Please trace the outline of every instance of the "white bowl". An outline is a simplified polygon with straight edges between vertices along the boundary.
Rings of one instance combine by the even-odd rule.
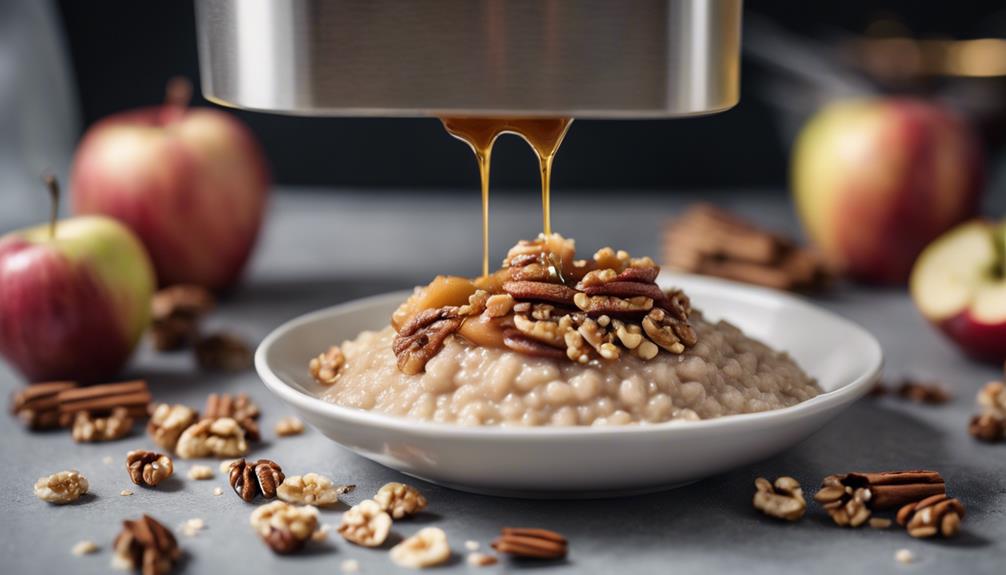
[[[587,497],[666,489],[769,457],[803,440],[868,391],[878,377],[882,362],[882,350],[874,337],[856,324],[793,296],[778,292],[705,277],[663,274],[658,283],[682,287],[708,319],[727,319],[751,335],[787,352],[818,381],[825,393],[792,407],[759,413],[726,416],[710,420],[616,427],[483,428],[421,422],[339,406],[317,398],[320,388],[306,370],[310,359],[331,344],[355,337],[360,331],[385,327],[393,310],[409,292],[392,293],[354,301],[298,317],[277,328],[259,345],[255,360],[257,371],[267,387],[296,410],[300,417],[338,443],[367,458],[410,475],[457,489],[499,495],[543,497]]]

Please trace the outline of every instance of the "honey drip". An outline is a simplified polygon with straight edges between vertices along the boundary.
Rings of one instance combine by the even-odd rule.
[[[538,158],[541,178],[542,225],[544,235],[551,234],[550,185],[552,167],[555,156],[572,122],[572,118],[441,118],[442,122],[449,134],[467,143],[474,152],[478,164],[481,182],[482,206],[482,276],[489,275],[489,177],[492,146],[500,134],[509,133],[518,135],[530,145]]]

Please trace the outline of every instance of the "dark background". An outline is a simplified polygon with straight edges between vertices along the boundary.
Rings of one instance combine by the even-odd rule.
[[[793,131],[784,129],[787,105],[770,90],[780,73],[767,63],[745,56],[742,71],[742,100],[734,110],[715,116],[667,121],[583,121],[573,124],[556,164],[554,182],[557,187],[598,188],[680,188],[779,187],[785,185],[788,147]],[[477,178],[468,148],[447,136],[434,119],[360,119],[304,118],[237,112],[259,136],[273,165],[275,180],[281,184],[470,188]],[[81,111],[86,125],[117,110],[160,102],[167,78],[179,74],[198,79],[193,3],[188,1],[140,2],[133,0],[103,0],[99,2],[59,0],[81,99]],[[921,37],[943,36],[958,38],[1004,35],[1003,2],[851,1],[834,2],[792,0],[773,2],[746,1],[745,14],[778,27],[782,31],[826,46],[831,39],[862,33],[879,18],[895,16],[909,33]],[[515,138],[503,138],[494,149],[493,185],[502,188],[537,186],[537,167],[530,150]],[[197,95],[196,105],[209,105]]]

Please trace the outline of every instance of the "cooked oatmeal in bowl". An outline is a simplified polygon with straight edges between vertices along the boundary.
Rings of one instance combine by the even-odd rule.
[[[634,258],[606,247],[589,259],[576,260],[574,242],[555,234],[514,245],[498,272],[478,279],[442,276],[417,291],[395,311],[387,328],[364,332],[316,357],[309,366],[314,379],[326,387],[323,398],[342,406],[418,420],[476,426],[588,426],[642,424],[703,419],[783,408],[808,400],[822,392],[816,383],[787,354],[749,337],[727,321],[708,322],[681,290],[662,291],[655,282],[659,269],[649,258]]]

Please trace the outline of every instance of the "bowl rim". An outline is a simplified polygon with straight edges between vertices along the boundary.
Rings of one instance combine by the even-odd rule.
[[[884,360],[880,343],[870,332],[855,322],[793,294],[732,281],[689,274],[669,274],[664,272],[658,280],[661,284],[674,280],[702,283],[703,287],[752,301],[771,302],[797,307],[823,315],[858,334],[869,349],[868,357],[864,358],[865,370],[852,380],[838,388],[792,406],[759,412],[727,415],[704,420],[686,421],[677,420],[652,424],[609,426],[540,426],[532,427],[490,426],[468,426],[451,423],[428,422],[341,406],[302,391],[283,380],[269,365],[267,355],[274,344],[294,329],[322,318],[407,297],[412,290],[395,291],[355,299],[300,315],[283,323],[270,332],[257,347],[254,360],[256,371],[266,387],[285,401],[298,409],[357,425],[382,428],[418,435],[508,439],[513,438],[586,438],[611,435],[638,436],[671,432],[678,433],[720,431],[727,432],[742,427],[768,427],[782,419],[803,418],[849,403],[865,395],[879,378]]]

